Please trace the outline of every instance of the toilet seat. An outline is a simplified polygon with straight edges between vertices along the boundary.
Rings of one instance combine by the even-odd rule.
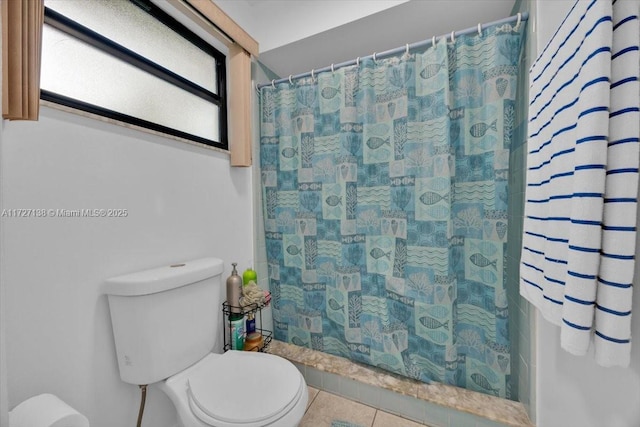
[[[295,406],[306,391],[306,386],[301,374],[291,363],[279,357],[264,353],[235,351],[231,350],[216,358],[202,360],[196,372],[187,379],[189,405],[193,414],[207,425],[225,427],[251,427],[268,426],[284,416]]]

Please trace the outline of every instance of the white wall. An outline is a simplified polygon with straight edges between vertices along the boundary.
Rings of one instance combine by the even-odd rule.
[[[2,208],[73,209],[127,209],[127,218],[3,218],[2,255],[3,326],[5,330],[9,408],[33,395],[45,392],[55,393],[88,417],[92,427],[135,426],[140,396],[138,388],[119,381],[107,300],[101,293],[101,285],[108,277],[199,257],[216,256],[225,260],[225,278],[233,261],[243,262],[253,256],[252,168],[229,168],[228,154],[155,136],[48,108],[42,108],[39,122],[4,122],[1,136]],[[158,427],[174,426],[176,421],[174,406],[161,392],[151,388],[148,396],[144,425]]]
[[[215,3],[244,28],[260,43],[260,51],[264,52],[339,26],[403,3],[409,0],[380,0],[365,2],[358,0],[339,0],[309,1],[271,0],[267,1],[257,0],[216,0]]]
[[[559,328],[551,324],[538,315],[536,320],[537,330],[537,427],[636,427],[640,425],[640,289],[636,289],[633,306],[634,313],[632,329],[633,343],[630,367],[626,369],[620,368],[602,368],[594,362],[592,354],[582,357],[573,356],[560,348]],[[556,29],[573,4],[574,0],[537,0],[537,48],[540,53]],[[640,282],[640,261],[636,266],[636,283]]]

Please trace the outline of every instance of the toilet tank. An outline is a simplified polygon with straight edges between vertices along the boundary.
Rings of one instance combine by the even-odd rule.
[[[215,258],[205,258],[116,277],[106,280],[104,291],[108,298],[120,376],[123,381],[132,384],[149,384],[165,379],[198,361],[213,349],[216,343],[221,322],[220,276],[223,270],[223,261]]]

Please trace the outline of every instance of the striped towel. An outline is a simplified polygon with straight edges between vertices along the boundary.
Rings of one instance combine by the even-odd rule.
[[[530,90],[528,159],[523,245],[520,272],[520,293],[540,310],[546,319],[561,326],[561,346],[575,355],[585,355],[593,338],[597,363],[604,366],[628,366],[630,359],[630,340],[631,298],[635,256],[640,124],[639,45],[640,35],[638,15],[640,1],[635,0],[578,0],[557,31],[530,69]]]

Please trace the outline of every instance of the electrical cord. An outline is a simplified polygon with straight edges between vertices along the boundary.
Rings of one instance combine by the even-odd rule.
[[[141,399],[138,417],[137,422],[137,427],[141,427],[145,404],[146,398],[147,385],[139,385],[139,386],[141,390]]]

